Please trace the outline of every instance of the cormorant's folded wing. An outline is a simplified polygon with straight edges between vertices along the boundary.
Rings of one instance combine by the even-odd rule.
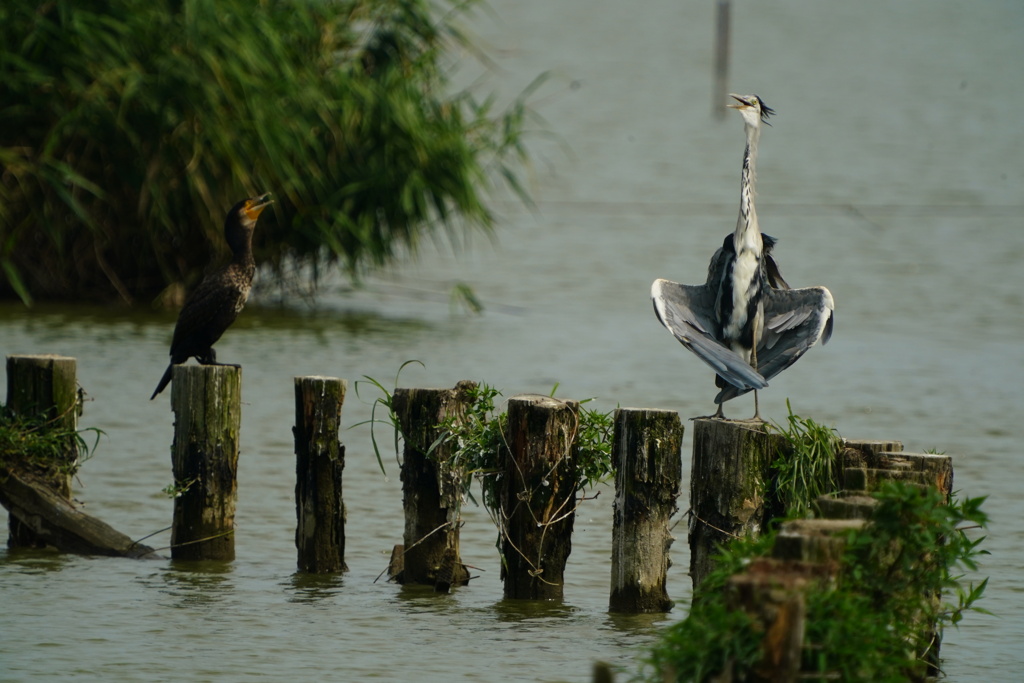
[[[717,324],[714,317],[714,296],[712,290],[706,285],[691,286],[660,279],[653,282],[651,294],[656,314],[662,323],[680,342],[731,384],[746,391],[767,387],[764,377],[756,371],[740,356],[717,340],[716,335]]]

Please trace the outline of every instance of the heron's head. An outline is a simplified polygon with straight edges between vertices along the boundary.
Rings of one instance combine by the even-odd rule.
[[[765,104],[761,98],[756,95],[752,95],[742,96],[734,94],[729,95],[737,102],[726,105],[729,107],[739,110],[745,121],[746,125],[757,129],[762,122],[767,125],[771,125],[768,121],[768,117],[776,113],[772,109]]]
[[[245,199],[234,206],[231,213],[237,216],[241,224],[248,227],[254,225],[263,210],[274,201],[270,198],[270,192],[262,195]]]

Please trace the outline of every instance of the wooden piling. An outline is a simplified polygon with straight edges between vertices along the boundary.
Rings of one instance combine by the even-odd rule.
[[[781,513],[772,491],[773,483],[771,465],[782,442],[782,437],[770,434],[765,423],[735,421],[704,418],[694,420],[693,453],[691,474],[689,542],[691,552],[690,573],[695,589],[713,568],[713,556],[719,547],[733,538],[760,533],[774,517]]]
[[[730,44],[730,23],[731,5],[730,0],[716,0],[716,15],[714,49],[713,90],[712,100],[713,104],[713,113],[716,118],[721,119],[725,117],[728,92],[728,79]]]
[[[563,580],[566,561],[571,551],[571,537],[576,506],[579,402],[562,400],[540,395],[521,395],[509,399],[505,440],[507,446],[500,449],[501,470],[499,487],[500,525],[499,551],[502,557],[502,577],[505,599],[561,600],[563,596]]]
[[[671,563],[669,553],[673,540],[670,530],[670,518],[676,511],[681,479],[681,446],[684,429],[677,412],[672,411],[623,408],[615,411],[612,455],[615,466],[615,491],[611,580],[610,611],[636,613],[668,611],[673,606],[666,589],[667,571]]]
[[[41,355],[9,355],[6,361],[7,383],[7,407],[15,415],[22,418],[45,421],[48,428],[71,432],[76,430],[81,407],[77,387],[76,358],[45,354]],[[71,474],[77,463],[78,453],[75,438],[69,438],[61,462],[53,463],[43,475],[45,482],[61,497],[71,500]],[[8,547],[45,547],[47,542],[13,514],[9,518],[9,530]]]
[[[460,514],[465,474],[464,468],[451,462],[454,444],[444,441],[442,423],[450,419],[458,419],[464,414],[470,393],[478,385],[470,381],[461,381],[453,389],[396,388],[392,398],[392,407],[398,419],[404,442],[401,471],[405,525],[402,549],[399,555],[401,563],[392,565],[392,578],[404,584],[433,585],[439,592],[447,592],[451,586],[466,585],[470,576],[461,561],[459,550],[461,518]]]
[[[310,573],[331,573],[347,570],[345,559],[345,529],[346,513],[343,499],[342,478],[345,462],[345,448],[339,437],[341,413],[347,387],[346,379],[309,376],[294,378],[296,423],[293,429],[296,459],[296,485],[295,489],[297,522],[295,539],[298,570]]]
[[[178,493],[175,498],[171,541],[173,560],[233,560],[235,556],[234,539],[234,520],[237,498],[237,470],[239,446],[241,381],[241,368],[229,365],[176,365],[173,369],[171,402],[175,417],[175,431],[172,455],[174,483]]]

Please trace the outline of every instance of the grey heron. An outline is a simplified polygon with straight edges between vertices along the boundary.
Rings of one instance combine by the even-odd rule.
[[[716,371],[716,384],[721,390],[714,401],[719,405],[715,417],[723,417],[722,405],[725,401],[753,390],[755,394],[755,421],[760,419],[756,390],[767,387],[767,381],[791,365],[820,339],[825,343],[831,335],[834,304],[830,293],[823,287],[789,289],[770,253],[776,241],[760,232],[754,204],[755,169],[760,127],[773,112],[759,97],[731,95],[736,103],[728,105],[741,113],[745,124],[746,142],[741,179],[741,202],[736,228],[712,257],[705,285],[690,286],[660,279],[654,282],[651,293],[656,315],[681,343]]]

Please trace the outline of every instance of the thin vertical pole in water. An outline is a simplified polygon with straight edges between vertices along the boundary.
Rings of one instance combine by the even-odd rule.
[[[7,357],[7,407],[16,416],[28,419],[37,419],[45,421],[48,429],[59,429],[70,433],[77,429],[77,418],[81,408],[77,390],[76,359],[57,355],[12,355]],[[62,462],[56,463],[47,477],[48,482],[63,498],[70,499],[71,489],[71,471],[79,455],[74,439],[69,439]],[[10,514],[8,547],[43,547],[47,544],[33,531],[14,516]]]
[[[726,101],[728,94],[728,82],[730,39],[730,13],[731,5],[730,0],[717,0],[716,5],[715,45],[714,50],[713,92],[712,99],[714,116],[719,119],[724,118],[726,111]]]
[[[297,524],[295,539],[298,557],[297,563],[300,571],[311,573],[330,573],[348,570],[345,561],[345,527],[346,515],[343,497],[342,478],[345,462],[345,448],[340,439],[340,419],[347,386],[346,380],[326,377],[296,377],[294,381],[296,422],[293,428],[296,458],[296,502]]]
[[[172,532],[172,559],[232,561],[235,557],[234,520],[237,498],[237,469],[239,449],[241,379],[241,368],[229,365],[175,365],[173,369],[171,403],[175,416],[175,431],[172,455],[174,483],[179,495],[175,496]]]
[[[571,540],[576,506],[579,402],[562,400],[540,395],[524,395],[509,398],[505,439],[507,446],[501,449],[501,481],[499,489],[499,551],[502,556],[502,577],[505,599],[562,600],[565,565],[571,550]]]
[[[673,606],[666,589],[666,577],[670,562],[669,550],[674,539],[670,532],[670,518],[676,512],[682,472],[681,447],[684,428],[675,411],[622,408],[615,411],[612,455],[615,466],[615,488],[610,611],[631,613],[666,612]]]
[[[438,592],[447,592],[451,586],[465,585],[470,577],[460,558],[460,508],[466,474],[463,467],[451,464],[453,444],[444,442],[442,423],[450,419],[459,419],[464,413],[469,394],[478,385],[470,381],[461,381],[453,389],[397,388],[393,394],[392,407],[398,419],[404,442],[401,476],[403,487],[403,506],[405,515],[404,544],[394,556],[391,573],[399,583],[433,585]]]

